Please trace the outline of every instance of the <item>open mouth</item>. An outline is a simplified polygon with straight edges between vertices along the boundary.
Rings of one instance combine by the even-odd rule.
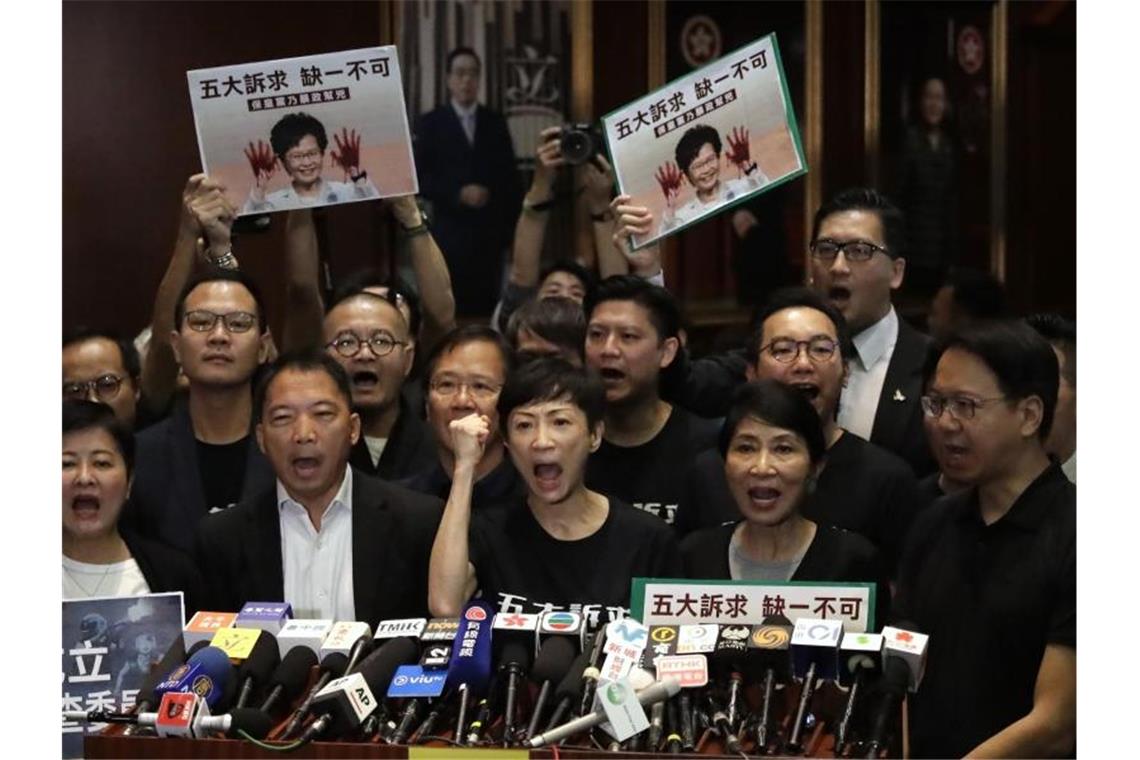
[[[614,383],[622,381],[625,377],[625,373],[620,370],[612,368],[601,368],[599,373],[604,383]]]
[[[292,460],[292,467],[295,473],[301,477],[306,478],[315,475],[318,470],[320,463],[319,457],[297,457]]]
[[[851,292],[849,288],[841,286],[835,286],[829,289],[828,294],[829,299],[836,302],[845,302],[849,300],[851,296]]]
[[[99,499],[93,496],[78,496],[73,499],[72,506],[73,511],[79,518],[93,518],[98,515],[101,507]]]
[[[757,486],[749,489],[748,494],[753,506],[761,508],[772,508],[782,493],[777,489],[768,487]]]
[[[792,385],[796,390],[800,391],[809,401],[813,401],[817,399],[820,393],[820,389],[819,386],[811,383],[796,383]]]
[[[351,379],[353,388],[365,391],[373,390],[379,385],[380,379],[377,373],[369,371],[360,371],[352,374]]]

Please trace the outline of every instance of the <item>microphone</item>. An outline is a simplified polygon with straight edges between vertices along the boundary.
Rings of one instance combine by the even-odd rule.
[[[208,644],[205,640],[194,644],[188,652],[182,637],[177,637],[171,644],[160,661],[152,666],[141,683],[137,693],[142,699],[136,702],[131,711],[132,714],[144,713],[161,701],[161,695],[155,696],[154,691],[158,684],[164,680],[173,670],[181,665],[193,654]],[[136,726],[131,725],[124,730],[124,735],[134,735]]]
[[[540,647],[530,674],[531,680],[541,684],[539,692],[533,707],[532,714],[525,736],[526,741],[532,738],[536,731],[553,684],[561,682],[570,671],[575,655],[575,644],[567,637],[553,636],[546,639]]]
[[[459,630],[453,643],[446,688],[459,694],[459,706],[454,738],[459,745],[465,744],[463,732],[470,696],[483,696],[491,677],[491,648],[492,608],[487,603],[480,601],[470,601],[460,616]]]
[[[210,646],[205,646],[188,659],[185,663],[177,668],[155,687],[154,692],[155,697],[161,699],[168,693],[192,692],[203,698],[208,707],[212,708],[224,704],[227,688],[233,680],[234,668],[225,652],[218,648]]]
[[[507,682],[505,704],[504,709],[503,746],[508,747],[514,742],[515,724],[519,682],[525,672],[531,664],[531,650],[523,643],[516,641],[508,641],[503,647],[500,671],[506,670]]]
[[[917,690],[924,671],[928,636],[917,632],[912,623],[902,623],[911,629],[888,626],[883,629],[882,676],[879,682],[879,689],[882,695],[879,705],[872,718],[866,757],[877,758],[880,751],[888,742],[892,726],[898,714],[907,689]]]
[[[840,755],[846,744],[849,736],[851,722],[855,712],[857,701],[867,679],[881,671],[881,652],[884,638],[879,634],[846,632],[843,637],[840,650],[841,666],[839,672],[839,684],[849,689],[843,712],[835,733],[835,754]]]
[[[156,727],[161,716],[170,716],[163,719],[172,722],[182,722],[182,714],[187,711],[192,719],[187,723],[184,732],[173,728],[169,722],[165,728],[166,735],[188,735],[199,737],[206,733],[222,733],[231,738],[239,738],[238,732],[243,731],[258,740],[265,738],[273,727],[273,719],[260,711],[249,708],[234,709],[230,713],[214,716],[201,708],[201,697],[192,693],[179,693],[171,692],[162,698],[158,712],[141,712],[136,714],[112,713],[101,711],[63,711],[63,719],[92,723],[105,723],[128,724],[137,727]],[[186,704],[195,702],[196,706],[187,707]]]
[[[185,647],[190,648],[200,642],[210,643],[219,630],[234,628],[238,613],[230,612],[198,611],[183,628],[182,637]]]
[[[606,639],[606,628],[601,626],[595,634],[590,656],[589,663],[582,673],[582,697],[579,709],[579,716],[585,716],[592,710],[595,692],[600,674],[600,667]]]
[[[399,666],[415,662],[419,654],[418,644],[411,638],[396,638],[388,641],[362,661],[355,672],[329,682],[313,699],[311,710],[318,717],[302,734],[300,741],[310,741],[328,732],[329,736],[335,738],[357,729],[379,704],[376,694],[382,694]]]
[[[526,744],[532,748],[537,748],[572,736],[607,721],[607,717],[603,707],[587,715],[579,717],[529,740]],[[667,699],[680,691],[680,682],[674,678],[669,678],[664,681],[659,681],[636,693],[637,700],[644,707]]]
[[[687,690],[681,693],[679,697],[681,747],[686,753],[694,751],[696,745],[693,710],[691,696]]]
[[[241,685],[235,708],[244,708],[254,692],[258,688],[268,679],[280,662],[280,656],[276,639],[274,635],[268,631],[262,630],[249,655],[242,662],[238,669],[237,675]]]
[[[318,679],[303,701],[294,712],[289,722],[279,738],[283,740],[288,739],[299,729],[311,706],[314,697],[328,684],[330,680],[342,677],[345,673],[347,666],[347,656],[337,651],[324,656],[320,663]]]
[[[280,655],[282,659],[295,647],[308,647],[319,660],[322,645],[334,626],[334,621],[330,619],[292,619],[287,622],[276,635]]]
[[[774,690],[777,684],[786,683],[791,669],[790,644],[793,628],[791,621],[782,615],[773,615],[765,618],[761,625],[755,627],[749,639],[749,646],[753,654],[753,662],[762,675],[762,698],[757,724],[757,748],[761,750],[768,745],[768,732],[771,720],[771,707]]]
[[[816,679],[835,680],[838,673],[838,649],[843,630],[841,621],[804,618],[800,618],[795,624],[792,635],[791,644],[795,674],[802,679],[803,684],[797,709],[786,746],[789,752],[800,752],[803,748],[801,740],[804,723],[814,691]]]
[[[666,702],[657,702],[652,705],[650,719],[650,727],[648,733],[648,751],[652,752],[656,752],[664,732],[664,726]]]
[[[562,722],[574,702],[580,698],[582,688],[584,671],[589,666],[590,652],[581,652],[574,659],[565,675],[560,681],[555,691],[555,695],[558,700],[550,719],[546,725],[546,730],[549,730]]]
[[[372,651],[373,645],[371,628],[368,624],[360,622],[343,621],[335,624],[322,644],[319,654],[321,658],[332,652],[340,652],[348,658],[345,674],[352,674],[360,661]]]
[[[311,670],[317,663],[316,654],[306,646],[294,646],[284,657],[269,679],[270,692],[259,709],[269,715],[273,708],[282,697],[287,704],[299,695],[306,684]]]
[[[729,694],[725,715],[728,729],[725,736],[726,746],[730,754],[736,754],[739,748],[735,735],[737,724],[740,696],[744,683],[744,669],[750,635],[750,627],[745,625],[722,625],[711,659],[723,678],[726,672],[729,682]]]
[[[671,698],[665,702],[666,708],[666,716],[668,723],[668,734],[665,739],[666,745],[666,749],[672,754],[680,754],[682,747],[682,739],[678,732],[680,729],[680,716],[678,700],[674,698]],[[652,746],[650,750],[655,751]]]

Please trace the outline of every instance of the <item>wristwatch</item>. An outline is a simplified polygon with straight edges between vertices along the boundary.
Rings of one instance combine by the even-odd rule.
[[[525,211],[540,212],[549,210],[556,202],[556,197],[553,196],[545,201],[535,202],[528,197],[524,197],[522,206]]]
[[[354,175],[350,175],[351,180],[355,183],[362,179],[366,179],[368,175],[367,176],[367,171],[362,170],[359,174]]]
[[[216,257],[207,252],[206,256],[211,265],[221,269],[234,270],[238,270],[238,262],[232,251],[232,246],[224,254]]]

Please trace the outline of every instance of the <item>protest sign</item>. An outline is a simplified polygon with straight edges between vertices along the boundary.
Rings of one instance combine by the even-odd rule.
[[[417,193],[418,189],[396,48],[385,46],[312,56],[188,71],[187,76],[204,172],[225,185],[227,196],[240,215],[337,204]]]
[[[621,194],[630,195],[632,205],[649,207],[655,221],[654,231],[646,237],[635,236],[634,247],[641,247],[775,187],[808,171],[774,33],[767,35],[603,117],[603,126]]]
[[[109,597],[63,601],[62,624],[63,710],[94,710],[125,711],[133,707],[138,698],[138,689],[152,666],[158,663],[172,643],[181,636],[183,620],[183,596],[181,592],[125,597]],[[82,737],[86,727],[77,722],[64,720],[63,725],[63,758],[82,757]],[[103,726],[88,726],[87,730],[99,730]]]

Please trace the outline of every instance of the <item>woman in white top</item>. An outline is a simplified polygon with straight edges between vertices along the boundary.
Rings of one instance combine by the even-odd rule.
[[[173,549],[139,537],[119,532],[118,521],[129,493],[134,459],[134,437],[117,420],[112,410],[105,404],[88,401],[68,401],[63,404],[62,470],[62,505],[63,599],[72,599],[123,596],[178,590],[186,592],[186,614],[191,613],[200,581],[195,567],[187,556]]]

